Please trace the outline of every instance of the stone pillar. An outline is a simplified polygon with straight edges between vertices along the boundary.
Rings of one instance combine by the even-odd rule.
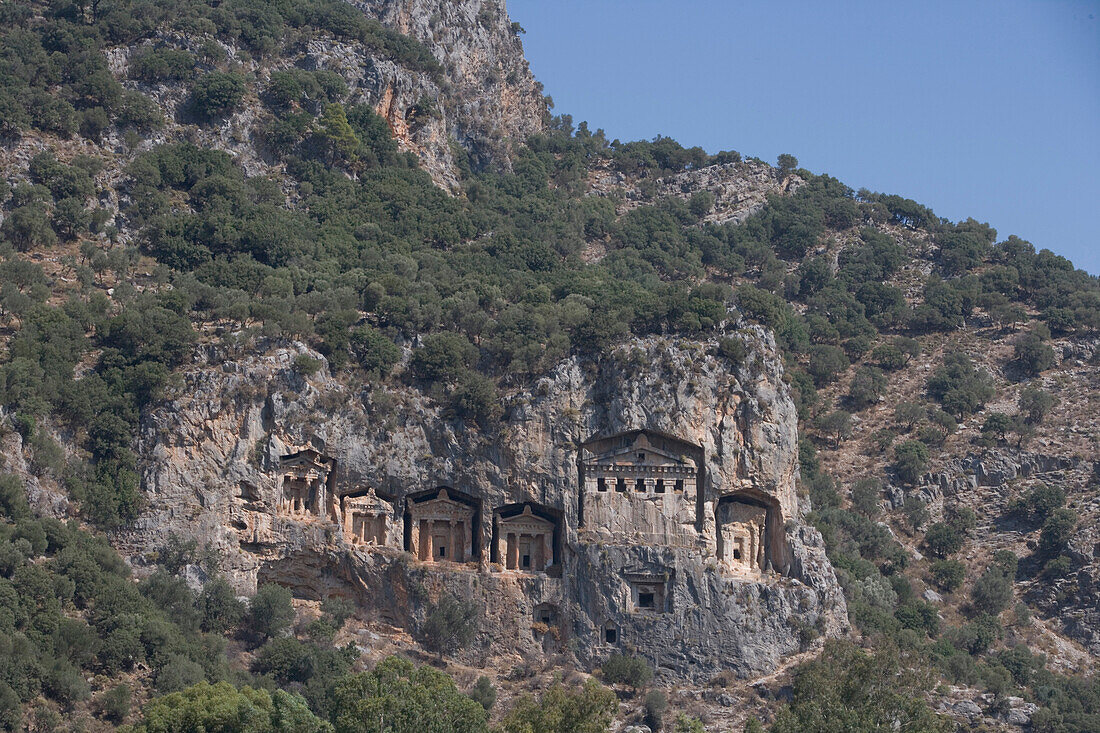
[[[426,562],[434,561],[432,543],[432,528],[429,526],[425,527],[426,522],[423,519],[418,522],[419,528],[419,559]]]
[[[543,565],[540,569],[544,569],[553,564],[553,556],[552,533],[547,533],[542,536]]]
[[[506,568],[512,570],[516,569],[518,565],[518,540],[515,533],[509,533],[507,536],[507,547]]]

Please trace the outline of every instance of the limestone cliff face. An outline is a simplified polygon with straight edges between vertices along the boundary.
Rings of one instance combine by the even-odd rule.
[[[586,665],[624,647],[645,655],[672,676],[704,678],[728,667],[742,673],[767,670],[816,634],[836,634],[847,625],[844,602],[816,531],[803,525],[795,484],[797,469],[796,418],[771,341],[762,330],[744,330],[754,355],[736,373],[704,343],[678,340],[629,341],[594,361],[572,357],[530,388],[509,397],[501,431],[490,435],[449,420],[418,389],[373,390],[346,386],[322,373],[305,379],[291,369],[301,345],[273,345],[261,354],[203,353],[184,375],[185,388],[146,420],[142,436],[143,478],[151,508],[122,542],[136,554],[170,532],[195,536],[222,553],[224,569],[243,592],[266,580],[289,585],[301,596],[349,595],[376,617],[415,631],[427,603],[444,590],[478,601],[485,614],[474,654],[491,655],[571,651]],[[686,446],[699,482],[684,533],[673,542],[654,535],[630,512],[594,527],[584,521],[585,492],[580,473],[582,446],[593,437],[634,435],[633,430]],[[290,484],[281,478],[280,458],[307,444],[337,462],[334,476],[327,484],[335,509],[291,514],[280,508]],[[463,523],[413,525],[426,500],[436,500],[439,487],[468,503],[455,505],[472,524],[462,556],[454,555]],[[729,502],[742,502],[767,520],[744,531],[760,539],[759,556],[734,558],[732,543],[743,525],[721,526]],[[367,493],[370,504],[392,507],[382,523],[356,514],[355,535],[391,527],[385,538],[357,545],[349,533],[353,517],[340,515],[341,497]],[[552,529],[535,551],[516,549],[511,532],[521,507],[532,507]],[[663,504],[683,500],[670,479],[669,488],[619,494],[618,501]],[[435,556],[445,543],[451,555]]]
[[[523,55],[522,44],[512,26],[503,0],[351,0],[351,4],[388,26],[423,43],[444,67],[444,89],[381,61],[367,60],[369,91],[379,112],[389,120],[399,141],[420,155],[428,165],[448,162],[450,136],[469,151],[476,167],[507,165],[510,146],[543,129],[546,108],[540,84],[536,82]],[[434,103],[441,129],[419,132],[408,124],[411,109],[425,97]]]

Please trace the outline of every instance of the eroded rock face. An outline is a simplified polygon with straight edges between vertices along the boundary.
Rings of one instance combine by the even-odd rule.
[[[546,108],[541,85],[537,83],[523,54],[522,44],[507,14],[504,0],[350,0],[350,3],[386,25],[423,43],[443,66],[448,86],[445,96],[436,88],[408,90],[409,80],[375,62],[378,85],[374,90],[379,111],[390,120],[399,140],[410,140],[402,118],[420,99],[413,94],[425,94],[436,103],[447,133],[470,152],[475,167],[506,165],[511,142],[524,142],[529,136],[543,129]],[[414,139],[411,149],[441,159],[450,154],[448,138],[434,140],[428,149]]]
[[[478,601],[485,613],[474,654],[523,654],[568,650],[590,666],[617,649],[639,652],[674,677],[706,678],[724,668],[744,674],[768,670],[816,636],[840,633],[846,625],[845,603],[816,531],[804,525],[795,486],[797,471],[796,417],[770,338],[760,329],[745,329],[753,357],[736,373],[704,343],[658,339],[627,342],[594,361],[570,358],[528,389],[510,397],[500,431],[490,434],[442,418],[441,409],[412,387],[385,392],[350,388],[322,373],[306,379],[291,368],[301,345],[278,345],[241,357],[212,352],[198,355],[179,396],[148,416],[142,433],[143,479],[151,508],[122,542],[134,554],[150,549],[169,532],[194,536],[221,552],[224,570],[243,593],[263,582],[279,582],[305,598],[344,594],[387,622],[415,630],[429,601],[445,590]],[[286,490],[298,491],[295,507],[312,506],[299,474],[284,486],[285,458],[305,445],[336,461],[335,475],[316,496],[335,494],[327,506],[352,506],[342,495],[381,497],[394,513],[382,524],[390,541],[366,542],[330,511],[286,513]],[[583,496],[582,446],[595,446],[645,481],[620,494],[611,484],[597,497]],[[597,525],[584,516],[585,501],[625,501],[637,510],[605,513]],[[748,543],[735,558],[731,539],[740,531]],[[646,516],[678,517],[679,525],[652,523]],[[677,476],[697,477],[697,486],[676,484]],[[685,511],[663,511],[676,501],[689,501]],[[740,523],[722,535],[724,516]],[[746,508],[729,510],[727,502],[742,502]]]

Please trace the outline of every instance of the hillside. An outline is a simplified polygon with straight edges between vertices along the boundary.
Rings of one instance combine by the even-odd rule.
[[[374,730],[383,709],[400,729],[623,730],[631,725],[680,730],[1095,730],[1100,727],[1100,416],[1100,281],[1055,254],[973,220],[952,222],[899,195],[854,190],[783,155],[775,166],[730,150],[711,155],[668,138],[623,143],[548,110],[502,2],[419,0],[6,2],[0,8],[0,615],[0,725],[11,730],[175,730],[224,703],[240,711],[239,730]]]

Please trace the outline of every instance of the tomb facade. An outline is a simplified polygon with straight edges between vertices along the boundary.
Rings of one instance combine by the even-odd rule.
[[[670,546],[689,546],[695,543],[698,508],[701,449],[675,438],[644,430],[638,430],[603,438],[593,439],[582,445],[580,458],[581,480],[580,514],[583,528],[620,535],[634,543]]]
[[[534,512],[531,504],[524,504],[521,511],[517,506],[503,507],[494,513],[495,558],[508,570],[517,570],[527,572],[542,572],[557,562],[555,551],[555,534],[558,522]]]
[[[337,520],[334,490],[336,460],[312,448],[307,448],[284,456],[280,460],[280,471],[276,510],[278,514],[301,518],[313,516]]]
[[[475,534],[480,526],[476,501],[457,492],[452,493],[446,488],[440,488],[436,494],[417,498],[410,497],[407,506],[407,520],[409,524],[407,550],[414,553],[422,562],[452,562],[461,563],[477,559],[478,546],[475,540]]]
[[[354,545],[400,548],[401,530],[399,523],[394,520],[394,511],[392,502],[378,496],[372,487],[362,493],[344,495],[341,499],[341,505],[345,540]]]
[[[668,611],[668,590],[670,576],[666,574],[659,574],[644,572],[629,572],[623,574],[629,585],[631,596],[631,608],[636,613],[664,613]]]
[[[764,569],[767,545],[767,511],[766,507],[743,501],[738,500],[719,503],[718,524],[719,535],[718,550],[719,558],[729,570],[737,572],[757,573]]]

